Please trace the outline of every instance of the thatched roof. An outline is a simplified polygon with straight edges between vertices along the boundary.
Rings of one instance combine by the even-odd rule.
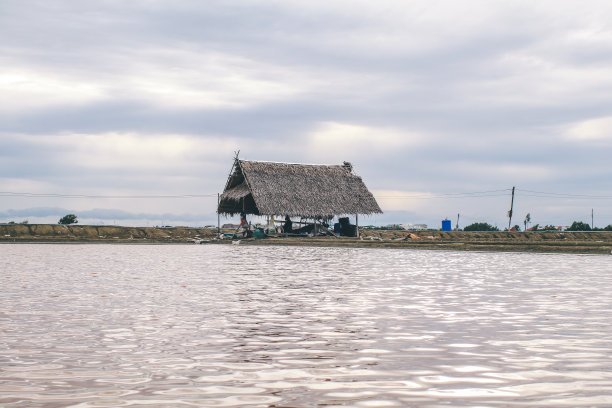
[[[376,201],[359,176],[352,172],[352,166],[347,162],[343,165],[313,165],[249,161],[236,159],[224,191],[220,198],[218,213],[231,215],[241,213],[260,215],[280,215],[299,216],[309,218],[338,215],[383,213]]]

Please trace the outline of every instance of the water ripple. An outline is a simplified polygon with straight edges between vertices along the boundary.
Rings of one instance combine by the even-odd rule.
[[[0,404],[4,407],[110,407],[146,405],[164,407],[329,407],[550,406],[587,407],[612,405],[612,381],[612,279],[610,257],[601,256],[448,252],[376,249],[209,246],[16,245],[0,245],[3,290],[0,299]]]

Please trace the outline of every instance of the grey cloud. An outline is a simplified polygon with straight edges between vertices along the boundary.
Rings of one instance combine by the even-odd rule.
[[[2,4],[0,36],[11,39],[0,46],[4,67],[36,67],[41,73],[56,72],[75,82],[100,80],[105,86],[143,61],[165,72],[182,67],[197,71],[197,61],[173,61],[172,56],[144,54],[140,51],[186,50],[194,56],[217,52],[264,64],[274,70],[266,79],[275,82],[277,73],[292,72],[285,81],[314,81],[301,92],[272,101],[253,100],[241,107],[199,108],[158,104],[159,100],[137,98],[130,89],[112,89],[105,98],[0,113],[0,176],[41,181],[78,188],[166,190],[176,188],[182,173],[203,174],[200,182],[183,182],[181,189],[215,191],[225,182],[233,150],[241,149],[245,158],[282,161],[319,161],[328,146],[310,146],[309,135],[325,121],[375,128],[391,128],[400,133],[421,135],[420,142],[382,152],[366,148],[333,152],[339,160],[352,160],[370,188],[451,192],[524,185],[548,191],[610,191],[609,139],[568,141],[563,133],[568,124],[611,115],[612,87],[608,36],[610,24],[602,18],[609,10],[603,2],[585,4],[572,1],[527,3],[502,2],[493,7],[487,2],[465,2],[457,10],[454,2],[412,2],[397,6],[383,1],[371,15],[356,8],[340,12],[338,6],[265,2],[133,2],[27,1]],[[35,139],[69,133],[98,134],[107,132],[199,135],[204,141],[213,136],[230,142],[225,147],[209,146],[219,154],[198,161],[191,156],[165,167],[80,167],[70,160],[70,147],[37,143]],[[541,166],[553,172],[546,181],[538,181],[523,174],[480,174],[472,169]],[[204,93],[210,83],[204,80],[192,85]],[[401,215],[418,219],[418,213]],[[19,140],[19,135],[28,135],[28,141]],[[372,135],[372,145],[381,135]],[[592,37],[577,34],[590,31]]]
[[[0,212],[0,217],[30,217],[35,216],[39,217],[56,216],[61,216],[71,212],[68,210],[56,207],[36,207],[38,208],[16,209],[10,209]]]
[[[204,109],[190,110],[164,110],[138,102],[128,103],[121,101],[99,103],[81,107],[51,109],[41,112],[27,112],[20,114],[0,115],[4,122],[4,131],[45,134],[63,132],[100,133],[112,131],[131,131],[157,133],[180,133],[205,136],[216,135],[250,138],[271,138],[282,139],[288,135],[296,135],[295,130],[307,126],[314,121],[324,121],[341,115],[338,107],[329,107],[324,103],[318,104],[312,100],[273,104],[248,109],[208,110]]]
[[[125,211],[117,209],[95,209],[82,211],[57,207],[35,207],[17,210],[10,209],[0,212],[0,217],[9,219],[14,218],[29,218],[33,217],[40,218],[57,217],[59,221],[59,218],[67,214],[76,214],[78,219],[115,221],[134,220],[146,220],[159,222],[161,219],[169,222],[176,221],[201,222],[205,219],[213,219],[212,214],[183,214],[161,213],[140,213]]]

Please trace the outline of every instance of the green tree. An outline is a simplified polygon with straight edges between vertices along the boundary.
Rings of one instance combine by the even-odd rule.
[[[591,226],[587,223],[574,221],[571,226],[566,230],[569,231],[591,231]]]
[[[530,212],[529,214],[528,212],[524,220],[524,231],[527,231],[527,227],[531,220]]]
[[[609,225],[603,228],[604,231],[612,231],[612,224]]]
[[[79,223],[78,222],[77,217],[75,214],[67,214],[58,221],[58,224],[66,225]]]
[[[466,231],[499,231],[499,229],[498,228],[491,225],[483,222],[484,223],[474,223],[467,226],[462,230]]]
[[[557,231],[558,229],[558,227],[553,225],[547,225],[545,226],[540,228],[540,230],[547,231]]]
[[[510,229],[516,231],[521,231],[520,226],[517,224],[515,225]]]

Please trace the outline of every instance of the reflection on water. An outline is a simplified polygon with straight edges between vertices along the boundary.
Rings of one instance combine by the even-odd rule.
[[[0,404],[5,407],[112,407],[124,406],[277,407],[330,407],[551,406],[612,406],[612,257],[600,256],[449,252],[407,250],[215,246],[13,245],[0,245],[0,268],[3,286],[0,301]]]

